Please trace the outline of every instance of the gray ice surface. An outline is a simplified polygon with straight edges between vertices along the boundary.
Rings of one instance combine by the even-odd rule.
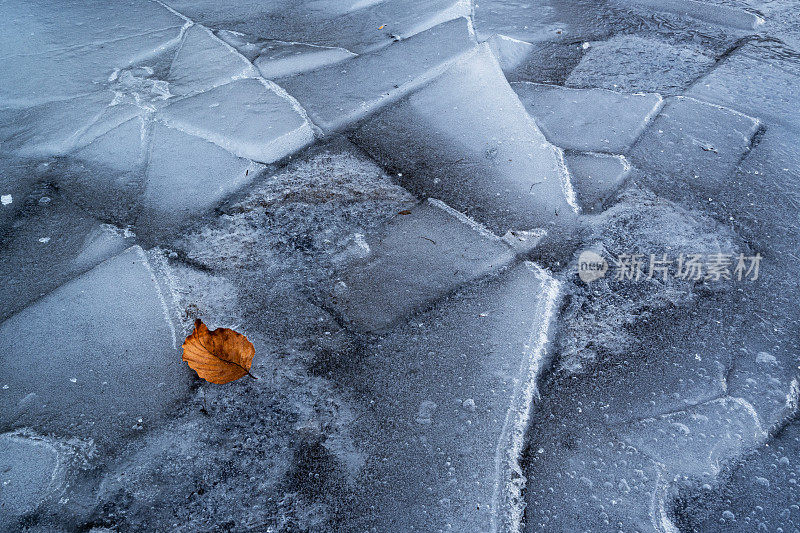
[[[0,324],[0,356],[4,372],[0,393],[2,425],[6,427],[33,427],[43,432],[94,439],[107,446],[113,446],[121,436],[130,436],[167,418],[175,402],[185,397],[188,391],[189,372],[174,355],[178,342],[171,295],[163,292],[142,248],[134,246],[60,287]]]
[[[86,531],[321,531],[795,531],[798,526],[800,367],[798,256],[800,201],[798,92],[800,29],[797,0],[306,0],[84,0],[0,1],[0,492],[0,530],[31,533]],[[181,343],[197,319],[241,332],[256,346],[252,375],[221,387],[204,382],[181,361]],[[646,274],[651,259],[696,254],[761,257],[759,276],[687,279]],[[578,257],[587,250],[609,260],[606,276],[588,283],[578,277]],[[619,255],[640,254],[645,274],[635,280],[618,275]]]
[[[659,94],[623,94],[597,89],[570,89],[558,86],[522,82],[511,84],[529,114],[535,119],[539,127],[550,142],[565,149],[623,154],[630,148],[647,125],[660,109],[662,100]]]
[[[430,200],[422,205],[399,213],[377,234],[357,237],[348,254],[341,262],[335,284],[327,290],[326,301],[343,319],[348,326],[358,332],[382,332],[442,297],[454,291],[464,283],[496,272],[507,266],[515,258],[511,248],[502,240],[437,200]]]
[[[440,73],[454,60],[474,47],[474,37],[470,34],[467,19],[459,18],[398,42],[378,51],[362,55],[356,58],[281,81],[281,85],[307,109],[312,120],[325,131],[339,130],[365,117],[424,84]]]
[[[500,234],[510,229],[523,230],[541,227],[554,234],[569,233],[574,223],[577,206],[560,150],[548,142],[506,81],[488,45],[481,45],[473,53],[461,58],[439,77],[398,104],[375,116],[355,132],[352,139],[379,160],[397,170],[400,183],[419,195],[438,198]]]

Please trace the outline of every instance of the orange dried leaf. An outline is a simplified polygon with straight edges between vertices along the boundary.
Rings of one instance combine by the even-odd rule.
[[[202,378],[212,383],[219,384],[225,384],[238,379],[246,375],[253,377],[249,372],[255,352],[253,344],[243,335],[231,329],[221,328],[210,330],[200,319],[196,319],[194,331],[187,337],[183,344],[183,360]]]

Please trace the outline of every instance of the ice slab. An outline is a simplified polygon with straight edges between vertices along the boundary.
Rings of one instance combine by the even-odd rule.
[[[606,41],[593,43],[582,60],[567,78],[566,85],[570,87],[585,88],[596,87],[627,92],[655,92],[668,95],[680,93],[714,64],[714,59],[688,47],[680,47],[660,41],[632,35],[617,35]]]
[[[470,16],[471,4],[464,0],[411,0],[400,2],[341,2],[337,0],[320,0],[295,4],[285,2],[261,3],[243,3],[231,0],[168,0],[167,4],[191,19],[217,29],[230,30],[260,38],[344,48],[358,54],[387,46],[399,39],[404,39],[456,18]]]
[[[5,2],[0,6],[0,18],[3,28],[0,38],[0,49],[4,57],[13,55],[46,54],[80,46],[104,45],[113,41],[166,29],[181,28],[185,21],[157,2],[141,2],[126,0],[111,3],[98,0],[90,0],[78,2],[54,2],[50,0],[37,0],[23,3]]]
[[[644,170],[656,193],[663,193],[672,198],[693,195],[709,185],[726,179],[735,169],[742,156],[749,150],[752,139],[760,125],[759,121],[735,111],[684,97],[675,97],[668,100],[660,114],[642,135],[630,154],[631,161],[638,168]],[[686,183],[689,187],[675,187],[676,181]],[[657,179],[667,175],[670,179]]]
[[[570,42],[600,39],[612,32],[627,20],[620,14],[611,9],[605,4],[590,2],[563,0],[545,0],[537,3],[523,2],[516,0],[485,0],[475,3],[474,16],[476,31],[480,40],[485,40],[495,33],[503,34],[516,39],[534,43],[546,41],[559,41]]]
[[[709,192],[714,201],[713,205],[721,216],[728,217],[733,216],[737,228],[746,240],[758,249],[772,251],[773,260],[780,260],[785,268],[800,266],[791,257],[790,253],[800,238],[800,228],[793,224],[787,224],[786,220],[792,220],[800,214],[800,170],[796,163],[800,158],[800,132],[785,127],[773,126],[768,128],[741,162],[733,180],[704,181],[701,193]],[[764,201],[756,203],[752,199],[755,194]]]
[[[217,37],[208,29],[201,25],[195,24],[186,30],[183,39],[169,70],[170,93],[182,95],[203,91],[233,80],[256,76],[256,71],[252,65],[229,45]]]
[[[793,128],[800,128],[800,121],[797,110],[800,105],[800,63],[794,51],[773,42],[746,44],[723,61],[712,71],[692,85],[686,95],[729,107],[756,117],[764,119],[768,123],[776,123]]]
[[[663,465],[668,478],[683,476],[695,478],[713,478],[731,461],[765,441],[766,435],[750,405],[737,399],[722,398],[679,412],[635,422],[625,427],[614,429],[620,439]]]
[[[0,493],[0,527],[8,531],[15,530],[20,527],[19,519],[32,512],[46,499],[58,494],[63,487],[65,473],[59,454],[59,450],[42,437],[34,437],[23,432],[11,432],[0,435],[0,482],[2,486]]]
[[[640,5],[653,10],[681,15],[707,22],[747,30],[755,30],[764,23],[764,19],[753,13],[734,7],[715,2],[691,0],[633,0],[631,3]]]
[[[264,167],[247,159],[240,158],[220,147],[199,137],[188,134],[180,130],[156,124],[154,128],[145,180],[144,199],[145,212],[153,216],[152,222],[157,226],[169,222],[173,224],[209,209],[225,197],[253,180]],[[150,224],[146,219],[141,224]]]
[[[650,511],[661,482],[660,470],[657,464],[633,447],[620,441],[608,430],[601,427],[575,428],[556,430],[535,421],[531,432],[539,435],[528,456],[529,466],[525,472],[528,482],[526,489],[525,531],[593,531],[597,530],[658,531],[657,523]]]
[[[113,40],[100,44],[65,48],[46,53],[10,56],[3,60],[6,75],[0,85],[0,103],[12,107],[23,107],[84,96],[101,89],[108,85],[115,72],[152,59],[178,44],[181,33],[181,26]]]
[[[271,79],[289,76],[313,70],[355,57],[357,55],[342,48],[317,46],[300,43],[277,41],[270,41],[260,47],[259,54],[254,60],[254,64],[265,78]]]
[[[557,306],[559,284],[532,263],[523,263],[497,277],[470,286],[383,338],[363,348],[363,356],[334,371],[336,380],[359,391],[361,413],[353,430],[358,448],[364,450],[365,463],[353,485],[356,504],[347,518],[347,527],[354,530],[441,531],[487,531],[508,526],[519,511],[518,462],[537,376],[546,357],[550,323]]]
[[[258,79],[245,79],[235,81],[175,102],[163,109],[157,117],[167,125],[216,144],[238,156],[266,163],[270,163],[282,158],[305,146],[313,140],[313,132],[311,126],[292,101],[268,83]]]
[[[511,248],[498,238],[437,201],[429,201],[411,210],[409,214],[399,214],[381,231],[360,241],[361,254],[340,267],[337,280],[326,298],[326,303],[342,317],[350,329],[359,332],[383,332],[395,325],[405,317],[424,309],[438,299],[457,289],[461,284],[499,270],[508,265],[514,257]]]
[[[623,154],[629,149],[661,106],[662,98],[657,94],[623,94],[601,89],[573,89],[557,86],[525,82],[511,84],[514,90],[547,139],[557,146],[572,150]]]
[[[420,196],[439,198],[502,235],[509,229],[524,230],[539,227],[546,229],[552,236],[561,231],[567,232],[574,220],[576,206],[572,189],[559,150],[548,143],[505,79],[488,45],[483,44],[474,54],[461,58],[445,73],[398,104],[381,112],[356,131],[352,139],[388,167],[402,171],[398,174],[401,184]]]
[[[380,51],[360,56],[345,63],[337,64],[281,81],[281,85],[304,106],[313,122],[326,131],[338,130],[360,119],[417,88],[438,74],[456,57],[474,47],[474,38],[470,35],[467,20],[462,18],[438,26],[406,40],[395,43]]]
[[[0,287],[0,320],[7,318],[57,287],[130,246],[122,232],[111,226],[100,223],[66,202],[64,198],[47,191],[33,198],[3,238],[3,251],[0,255],[0,276],[4,280]]]
[[[793,360],[784,353],[777,352],[777,357],[769,352],[741,353],[735,361],[728,379],[729,395],[741,398],[753,407],[763,428],[768,431],[776,431],[792,415],[796,412],[800,403],[800,386],[796,370],[791,367]]]
[[[677,504],[681,506],[682,527],[696,531],[706,531],[714,533],[760,531],[794,531],[800,523],[797,504],[800,499],[800,487],[797,482],[800,477],[800,423],[794,421],[789,424],[769,442],[742,461],[718,487],[696,487],[692,490],[686,490]]]
[[[565,160],[577,198],[578,203],[585,212],[592,212],[597,209],[622,186],[630,172],[630,166],[624,156],[594,153],[582,153],[570,152],[565,155]]]
[[[0,362],[5,370],[0,398],[0,422],[4,426],[28,426],[44,433],[89,438],[106,445],[114,445],[122,437],[158,423],[188,391],[190,372],[181,364],[170,295],[163,292],[141,248],[132,247],[54,291],[0,324]]]
[[[72,201],[91,212],[95,216],[122,225],[133,224],[140,213],[150,131],[148,125],[143,118],[136,117],[112,129],[84,147],[74,151],[56,163],[53,172],[60,186]]]
[[[500,66],[504,73],[512,72],[525,63],[528,57],[533,53],[536,47],[531,43],[503,35],[499,34],[494,34],[487,41]]]

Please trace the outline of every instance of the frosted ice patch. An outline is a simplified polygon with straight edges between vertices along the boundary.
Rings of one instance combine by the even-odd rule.
[[[203,91],[208,89],[236,79],[255,76],[256,72],[252,65],[233,48],[228,44],[216,36],[208,29],[203,26],[195,24],[186,31],[183,41],[170,68],[169,75],[169,80],[176,94],[186,94]]]
[[[292,101],[274,90],[261,80],[247,79],[235,81],[174,103],[161,111],[159,118],[168,125],[189,134],[203,138],[220,146],[238,156],[265,163],[273,162],[305,146],[313,140],[313,132],[310,124],[295,108]]]
[[[260,55],[253,61],[263,77],[270,79],[284,77],[312,70],[351,58],[357,55],[343,48],[329,47],[290,42],[274,41],[266,44],[261,48]]]

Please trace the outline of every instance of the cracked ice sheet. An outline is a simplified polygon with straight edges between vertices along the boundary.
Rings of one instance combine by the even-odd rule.
[[[172,305],[141,247],[134,246],[60,287],[0,324],[0,362],[7,371],[0,395],[0,420],[5,427],[29,426],[47,434],[91,438],[105,446],[119,445],[119,439],[136,433],[144,426],[151,426],[166,418],[173,404],[188,393],[189,373],[176,355],[178,347]],[[148,342],[141,342],[144,334]]]
[[[253,1],[245,2],[230,0],[167,0],[168,5],[195,21],[217,29],[237,31],[254,37],[343,48],[357,54],[388,46],[399,38],[404,39],[456,18],[470,16],[471,4],[465,0],[414,0],[370,2],[343,2],[339,0],[321,0],[299,3],[287,0],[266,3]]]
[[[98,45],[86,45],[33,55],[17,55],[4,59],[5,75],[0,83],[0,103],[12,107],[26,107],[38,104],[84,96],[104,88],[115,71],[155,57],[178,44],[182,27],[175,27],[125,38]]]
[[[732,111],[686,99],[687,108],[654,127],[660,134],[653,132],[651,141],[641,147],[641,154],[680,153],[682,161],[672,166],[682,171],[675,187],[676,176],[658,171],[660,163],[637,160],[648,172],[647,182],[651,188],[688,206],[707,209],[722,223],[732,226],[750,247],[749,255],[759,253],[763,256],[758,281],[747,282],[740,295],[716,303],[728,315],[724,323],[731,329],[726,333],[709,332],[708,341],[724,336],[724,344],[733,341],[734,364],[729,379],[732,395],[740,395],[752,402],[765,428],[774,428],[792,412],[792,382],[797,376],[798,341],[794,333],[798,319],[795,302],[799,295],[795,280],[800,268],[794,257],[799,236],[797,227],[785,221],[797,219],[800,212],[798,179],[795,162],[798,156],[799,136],[790,130],[777,126],[769,127],[754,147],[747,152],[752,120]],[[706,144],[713,146],[715,151],[700,149]],[[774,363],[759,363],[759,356]],[[712,128],[703,127],[712,122],[718,126]]]
[[[693,18],[714,24],[747,30],[756,30],[764,23],[764,19],[753,13],[734,7],[711,1],[681,0],[632,0],[631,4],[637,4],[649,10],[666,12]],[[627,4],[620,7],[629,7]]]
[[[243,57],[227,44],[216,36],[208,29],[199,25],[193,25],[186,32],[179,48],[170,66],[168,78],[170,92],[177,95],[183,95],[203,91],[233,80],[248,77],[253,77],[257,74],[255,68]]]
[[[256,79],[245,79],[231,82],[194,96],[177,101],[162,109],[157,118],[168,126],[209,141],[240,157],[264,163],[271,163],[304,147],[313,140],[314,135],[310,124],[290,99],[279,92],[273,84]]]
[[[776,123],[795,129],[800,127],[800,119],[797,111],[800,106],[800,59],[795,51],[775,42],[747,43],[725,59],[708,74],[695,82],[686,94],[696,98],[732,108],[762,119],[768,123]]]
[[[717,486],[705,486],[701,488],[688,488],[680,494],[678,524],[684,531],[725,532],[780,531],[796,531],[800,522],[800,483],[800,422],[795,420],[772,439],[740,464],[731,469],[730,476]]]
[[[131,244],[123,232],[109,225],[100,223],[66,201],[63,196],[48,188],[35,195],[9,232],[4,234],[3,252],[0,256],[0,278],[4,279],[0,289],[0,320],[5,319],[62,284],[93,267],[102,261],[121,252]]]
[[[157,124],[155,124],[145,179],[143,203],[147,218],[140,221],[140,225],[154,231],[164,230],[212,207],[224,198],[252,181],[265,166],[240,158],[214,144],[180,130]]]
[[[484,40],[497,33],[532,43],[544,41],[567,41],[600,39],[619,28],[626,26],[630,27],[630,23],[623,14],[604,5],[593,2],[569,0],[521,1],[517,0],[482,0],[475,3],[475,24],[479,39]]]
[[[116,97],[112,91],[98,91],[81,98],[49,103],[23,109],[10,109],[0,110],[0,137],[5,151],[20,157],[42,158],[57,155],[63,155],[90,142],[95,138],[139,114],[141,110],[134,106],[123,104],[109,107]]]
[[[282,80],[281,85],[305,107],[314,123],[327,131],[342,129],[417,88],[437,75],[453,60],[473,48],[475,43],[468,30],[468,21],[462,18],[441,25],[381,50],[338,64]]]
[[[583,153],[567,152],[565,156],[565,161],[570,174],[572,183],[575,190],[578,203],[584,212],[600,211],[603,203],[614,195],[626,180],[630,172],[630,165],[624,156],[593,153]]]
[[[462,57],[443,74],[399,103],[377,114],[353,134],[353,140],[386,166],[400,170],[399,182],[420,196],[438,198],[502,235],[509,229],[524,230],[539,227],[546,229],[552,236],[568,234],[574,223],[577,206],[560,150],[548,143],[507,83],[488,45],[479,46],[472,54]]]
[[[631,35],[617,35],[606,41],[593,43],[582,60],[567,78],[566,83],[568,87],[585,88],[597,87],[627,92],[656,92],[666,95],[680,93],[714,64],[714,58],[704,55],[693,48],[685,45],[678,46],[662,42],[658,40]]]
[[[455,290],[462,284],[505,268],[514,258],[511,248],[500,239],[484,230],[476,229],[475,225],[439,202],[432,200],[395,217],[381,231],[360,240],[361,250],[355,250],[354,257],[339,266],[336,284],[329,289],[325,302],[338,313],[349,327],[358,332],[383,332],[415,312],[430,306],[434,301]]]
[[[600,89],[572,89],[556,86],[524,82],[511,84],[514,90],[548,140],[557,146],[571,150],[601,152],[621,154],[626,153],[661,107],[662,99],[659,94],[623,94]]]
[[[71,0],[65,1],[43,0],[9,1],[0,3],[0,57],[4,58],[15,55],[51,55],[55,52],[78,47],[96,47],[133,37],[142,37],[146,34],[166,30],[180,29],[186,21],[154,1],[122,0],[107,1],[103,0]]]
[[[534,264],[522,263],[493,279],[473,284],[406,324],[364,348],[362,357],[333,369],[333,379],[354,390],[363,411],[352,431],[358,447],[366,452],[366,464],[353,485],[356,505],[345,526],[353,530],[434,531],[451,528],[455,531],[485,531],[520,509],[511,508],[507,500],[513,501],[513,474],[520,449],[535,379],[545,357],[549,323],[557,304],[558,284]]]

